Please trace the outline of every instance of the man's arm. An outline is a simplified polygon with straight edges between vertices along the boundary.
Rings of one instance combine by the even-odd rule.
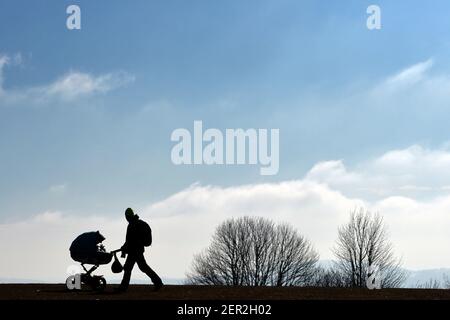
[[[121,250],[121,257],[125,257],[125,256],[128,252],[129,241],[130,225],[128,225],[126,235],[126,239],[124,244],[122,245]]]

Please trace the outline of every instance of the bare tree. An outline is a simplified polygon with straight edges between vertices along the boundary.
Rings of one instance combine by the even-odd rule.
[[[447,274],[445,274],[444,273],[443,278],[444,285],[443,285],[445,289],[450,289],[450,280]]]
[[[371,266],[377,268],[381,279],[381,286],[386,288],[389,287],[399,287],[405,281],[406,275],[405,271],[401,267],[401,260],[394,256],[392,244],[388,241],[388,237],[385,225],[382,218],[379,214],[374,214],[361,208],[351,213],[349,222],[339,228],[337,244],[333,251],[337,259],[337,267],[348,279],[350,287],[366,287],[366,279],[370,272],[369,267]]]
[[[425,282],[417,282],[416,284],[416,288],[421,289],[441,289],[442,287],[442,285],[440,281],[436,279],[432,279],[432,278]]]
[[[315,265],[318,260],[318,255],[308,240],[299,234],[294,228],[286,224],[276,225],[269,220],[257,217],[244,217],[235,219],[230,219],[219,225],[213,237],[211,245],[203,252],[194,256],[192,271],[187,275],[189,283],[196,284],[219,285],[239,285],[258,286],[269,285],[278,286],[305,285],[311,282],[315,269]]]
[[[326,268],[322,267],[318,267],[315,272],[312,281],[310,282],[310,286],[315,287],[323,287],[327,288],[334,287],[340,287],[340,288],[349,286],[349,281],[347,277],[337,268],[333,266]]]

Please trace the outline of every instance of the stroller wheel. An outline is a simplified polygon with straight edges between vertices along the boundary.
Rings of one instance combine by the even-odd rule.
[[[106,279],[103,277],[98,276],[93,279],[95,281],[92,281],[92,287],[95,291],[102,292],[105,290],[106,286]]]

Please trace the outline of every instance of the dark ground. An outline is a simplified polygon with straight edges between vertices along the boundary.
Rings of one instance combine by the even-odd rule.
[[[126,293],[116,293],[112,290],[116,285],[108,285],[104,293],[95,293],[86,289],[82,291],[68,291],[64,284],[0,284],[0,300],[450,300],[450,290],[422,289],[383,289],[379,290],[328,288],[272,287],[238,287],[166,285],[159,292],[153,292],[153,287],[148,285],[132,285]]]

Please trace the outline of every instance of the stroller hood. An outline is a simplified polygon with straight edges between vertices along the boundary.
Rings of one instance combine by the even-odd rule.
[[[102,235],[101,235],[99,231],[95,231],[97,232],[87,232],[80,235],[73,241],[70,247],[70,251],[72,252],[83,251],[81,252],[93,251],[97,251],[97,244],[101,243],[106,238]]]
[[[97,231],[95,232],[87,232],[80,235],[73,241],[70,247],[70,253],[72,258],[76,261],[83,263],[99,265],[100,264],[107,264],[111,261],[112,257],[111,253],[107,253],[104,249],[100,249],[97,245],[102,242],[106,238]]]

